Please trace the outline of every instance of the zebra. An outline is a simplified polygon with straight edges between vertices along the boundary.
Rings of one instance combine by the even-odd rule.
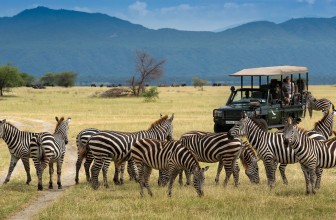
[[[147,188],[149,196],[153,196],[149,183],[149,179],[153,168],[159,170],[163,170],[169,173],[168,197],[172,195],[172,187],[176,177],[181,170],[187,170],[193,174],[193,185],[199,197],[204,196],[203,187],[205,178],[204,173],[210,167],[201,168],[194,154],[185,146],[179,140],[175,141],[162,141],[146,138],[137,140],[132,146],[129,155],[137,165],[139,172],[140,195],[143,197],[143,187]]]
[[[259,158],[263,160],[266,172],[269,187],[272,189],[275,185],[275,173],[278,163],[280,163],[280,170],[282,178],[285,184],[289,184],[285,174],[285,169],[287,164],[292,164],[298,162],[295,155],[294,151],[290,148],[285,148],[283,140],[283,135],[281,134],[269,132],[266,131],[263,123],[256,119],[247,117],[245,113],[242,119],[235,124],[229,131],[229,135],[233,137],[242,136],[246,136],[248,140],[251,144],[256,150],[258,154]],[[321,168],[316,170],[318,177],[321,178],[322,172]]]
[[[203,162],[211,163],[220,162],[217,170],[217,174],[215,180],[217,184],[219,181],[219,175],[223,165],[226,172],[226,177],[224,181],[223,185],[226,186],[232,173],[233,174],[235,186],[238,186],[239,178],[239,167],[236,162],[240,155],[242,148],[240,139],[238,138],[229,139],[228,134],[226,133],[206,133],[201,135],[197,134],[191,135],[187,133],[187,134],[181,136],[180,140],[182,144],[188,147],[198,161]]]
[[[137,140],[143,138],[150,138],[160,140],[168,140],[173,139],[173,123],[174,113],[169,119],[167,115],[162,117],[151,125],[149,129],[131,133],[129,132],[106,131],[102,131],[96,134],[92,135],[87,144],[87,146],[91,151],[94,158],[94,162],[91,168],[91,184],[94,189],[98,189],[98,176],[101,168],[103,168],[103,178],[105,187],[109,187],[107,181],[107,173],[111,160],[113,160],[115,165],[115,174],[113,180],[115,184],[120,184],[119,179],[120,165],[120,161],[124,158],[129,151],[133,143]],[[135,170],[133,161],[129,161],[134,170]],[[120,178],[123,182],[123,175]]]
[[[284,136],[284,142],[286,147],[293,149],[300,164],[304,174],[306,185],[306,193],[309,194],[312,192],[314,195],[316,192],[316,187],[314,186],[315,176],[315,170],[318,168],[331,168],[336,166],[336,138],[333,138],[324,142],[318,141],[312,139],[307,135],[306,130],[297,127],[296,123],[290,116],[285,124],[283,136]],[[311,184],[311,190],[308,188]]]
[[[89,139],[92,135],[100,132],[100,130],[93,128],[88,128],[79,132],[77,136],[76,137],[76,142],[78,154],[78,158],[76,164],[76,174],[75,181],[77,185],[79,181],[78,175],[79,177],[79,171],[82,164],[83,159],[86,158],[84,165],[85,169],[86,177],[87,181],[90,182],[90,178],[89,169],[93,159],[92,153],[86,148],[86,145]]]
[[[334,117],[336,113],[335,111],[330,112],[328,111],[323,111],[324,115],[321,120],[320,120],[314,124],[314,128],[308,131],[307,130],[307,135],[311,138],[318,141],[323,141],[328,140],[328,138],[332,135],[332,131],[334,122]],[[280,164],[279,168],[284,184],[288,184],[287,177],[286,179],[285,171],[287,164]],[[323,171],[323,169],[317,169],[316,176],[317,174],[316,185],[315,183],[316,188],[320,188],[320,184],[321,178]],[[283,135],[283,131],[278,131],[276,132]]]
[[[28,185],[31,181],[30,169],[29,158],[29,147],[30,141],[33,135],[38,134],[36,133],[24,131],[21,131],[13,125],[7,122],[6,123],[6,119],[0,120],[0,136],[8,146],[9,151],[11,155],[11,159],[6,178],[3,184],[7,184],[10,180],[11,175],[19,159],[21,159],[23,163],[26,172],[27,178],[26,184]]]
[[[64,119],[64,117],[59,118],[55,117],[57,123],[54,134],[48,132],[44,132],[33,135],[29,148],[30,150],[30,155],[33,159],[37,174],[38,178],[38,190],[41,191],[43,190],[42,179],[42,175],[45,168],[49,165],[49,175],[50,173],[49,189],[53,189],[53,184],[52,177],[54,172],[53,165],[54,162],[57,162],[57,179],[58,189],[62,189],[61,178],[61,170],[67,143],[68,145],[68,132],[69,128],[68,124],[71,122],[71,118]]]
[[[260,182],[258,162],[259,159],[256,154],[254,150],[251,146],[246,140],[242,144],[242,149],[239,159],[240,157],[241,163],[242,163],[245,170],[245,174],[250,178],[251,183],[258,183]],[[214,134],[210,132],[198,131],[191,131],[184,134],[182,135],[185,137],[191,135],[199,135]],[[166,176],[167,177],[161,176],[165,173],[160,173],[158,181],[159,185],[164,185],[165,181],[166,181],[170,178]],[[218,184],[220,172],[221,172],[223,168],[223,164],[222,161],[219,161],[218,168],[218,172],[219,172],[218,176],[215,180],[217,184]],[[188,173],[186,173],[187,180],[186,185],[190,185],[190,179]],[[183,172],[179,173],[179,182],[181,186],[182,184],[182,173]]]
[[[314,98],[310,91],[306,91],[304,95],[305,95],[306,103],[309,113],[311,119],[312,115],[312,111],[314,110],[319,111],[323,111],[330,110],[330,107],[332,107],[332,111],[336,110],[335,109],[334,104],[329,100],[325,98],[319,99]]]

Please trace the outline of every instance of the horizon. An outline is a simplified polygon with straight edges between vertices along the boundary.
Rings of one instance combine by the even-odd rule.
[[[167,1],[161,0],[146,0],[142,1],[130,0],[113,0],[109,1],[101,0],[93,1],[87,0],[83,0],[79,2],[74,0],[61,0],[56,2],[51,0],[28,0],[23,2],[19,0],[13,0],[9,2],[4,0],[0,0],[1,7],[0,10],[0,17],[12,17],[27,9],[32,9],[41,6],[56,10],[61,9],[85,12],[90,13],[101,13],[113,17],[128,21],[135,24],[139,24],[147,28],[154,29],[170,28],[178,30],[193,31],[208,31],[217,32],[247,23],[258,21],[269,21],[278,24],[294,18],[330,18],[336,16],[336,0],[286,0],[282,1],[274,0],[261,0],[257,1],[245,0],[232,1],[210,0],[186,0],[182,1],[176,0]]]

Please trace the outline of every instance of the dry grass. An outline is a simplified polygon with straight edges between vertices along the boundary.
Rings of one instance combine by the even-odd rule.
[[[86,183],[83,168],[81,171],[80,184],[67,190],[62,198],[58,199],[54,204],[39,214],[37,219],[109,219],[113,218],[152,219],[282,219],[314,219],[318,218],[335,219],[336,215],[335,198],[335,170],[331,169],[324,171],[321,190],[314,196],[306,196],[303,175],[298,164],[288,166],[287,175],[289,182],[288,186],[283,185],[277,172],[277,187],[271,191],[267,188],[265,172],[260,161],[261,185],[251,185],[242,169],[240,173],[240,184],[238,188],[233,187],[232,179],[227,189],[215,184],[214,179],[218,164],[210,164],[210,169],[206,175],[205,198],[197,198],[195,190],[191,187],[180,187],[175,183],[172,199],[166,196],[166,188],[159,188],[156,183],[157,177],[157,172],[153,173],[151,180],[154,195],[151,199],[147,194],[144,198],[140,198],[138,185],[127,180],[124,186],[114,186],[112,182],[114,167],[110,167],[109,178],[111,188],[107,189],[100,187],[96,192]],[[75,148],[75,137],[80,130],[91,127],[102,129],[125,131],[134,131],[147,129],[151,123],[158,119],[160,113],[170,115],[175,112],[174,125],[174,136],[177,140],[182,133],[192,130],[213,131],[212,110],[225,104],[229,91],[229,87],[205,87],[203,92],[191,87],[158,87],[160,93],[158,102],[146,103],[142,99],[132,98],[118,98],[114,99],[98,98],[91,98],[99,91],[105,91],[107,88],[88,88],[76,87],[71,89],[59,88],[49,88],[45,90],[35,90],[28,88],[20,88],[14,89],[10,97],[1,98],[1,118],[20,122],[25,125],[24,130],[41,131],[45,128],[30,119],[35,119],[55,122],[54,116],[73,117],[70,126],[70,147]],[[25,172],[14,171],[15,175],[7,186],[0,187],[0,218],[4,218],[24,206],[30,199],[38,195],[36,191],[36,178],[35,171],[32,165],[31,171],[33,180],[31,186],[25,186]],[[311,86],[310,90],[318,98],[326,97],[336,103],[335,86]],[[0,172],[3,176],[7,171],[9,160],[9,154],[6,145],[1,140],[0,155]],[[313,127],[313,123],[321,118],[321,113],[314,113],[312,120],[306,117],[300,125],[308,129]],[[71,169],[75,169],[74,163]]]

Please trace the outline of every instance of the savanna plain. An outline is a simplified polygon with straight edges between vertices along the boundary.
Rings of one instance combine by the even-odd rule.
[[[268,188],[265,172],[262,161],[258,161],[261,181],[258,185],[251,184],[244,172],[243,168],[240,163],[240,187],[234,187],[232,176],[227,187],[223,188],[224,170],[221,175],[220,184],[216,185],[214,180],[217,169],[217,164],[201,164],[201,166],[209,165],[210,169],[206,173],[206,180],[204,189],[205,197],[198,198],[193,186],[179,186],[177,179],[173,188],[172,198],[166,195],[167,188],[162,188],[157,185],[158,171],[153,171],[151,178],[151,184],[154,196],[150,197],[145,191],[144,198],[140,197],[138,184],[133,181],[129,181],[125,172],[125,183],[121,186],[114,185],[112,180],[115,166],[110,166],[108,177],[110,188],[106,189],[101,184],[98,190],[93,190],[86,181],[83,168],[81,168],[79,185],[75,185],[75,176],[72,177],[73,185],[64,189],[62,194],[49,205],[38,212],[34,219],[336,219],[336,169],[324,170],[322,178],[321,188],[316,195],[306,195],[304,178],[299,164],[288,165],[286,172],[289,182],[288,186],[283,184],[279,172],[276,173],[276,186],[272,191]],[[193,87],[158,87],[159,99],[155,102],[146,102],[141,98],[98,98],[96,94],[105,91],[109,88],[96,88],[82,87],[64,88],[56,87],[43,90],[35,90],[31,88],[15,88],[0,99],[0,119],[5,119],[22,130],[38,132],[45,131],[53,132],[55,124],[55,116],[71,117],[68,150],[77,151],[75,136],[83,129],[92,127],[104,130],[126,131],[130,132],[149,129],[149,125],[160,118],[160,113],[170,115],[174,112],[174,139],[178,139],[183,133],[193,130],[213,132],[212,110],[225,104],[230,92],[229,87],[206,87],[201,91]],[[37,189],[37,179],[35,169],[31,161],[32,182],[26,186],[26,176],[22,166],[15,169],[11,180],[8,184],[0,186],[0,219],[6,219],[23,209],[36,200],[41,194]],[[309,89],[316,98],[327,98],[336,104],[336,86],[310,86]],[[10,155],[6,144],[1,139],[0,144],[0,175],[2,179],[6,175],[10,159]],[[71,161],[70,165],[63,165],[62,177],[75,170],[76,154],[65,154],[65,161]],[[322,118],[322,113],[315,111],[311,120],[308,116],[298,126],[308,129],[313,128],[314,123]],[[46,170],[43,177],[44,190],[48,192],[48,171]],[[44,123],[36,123],[43,121],[52,124],[47,129]],[[102,173],[98,179],[102,184]]]

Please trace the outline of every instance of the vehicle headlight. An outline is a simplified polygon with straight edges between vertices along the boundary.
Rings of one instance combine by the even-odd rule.
[[[214,110],[213,115],[215,117],[222,117],[223,113],[222,115],[222,111],[218,110]]]

